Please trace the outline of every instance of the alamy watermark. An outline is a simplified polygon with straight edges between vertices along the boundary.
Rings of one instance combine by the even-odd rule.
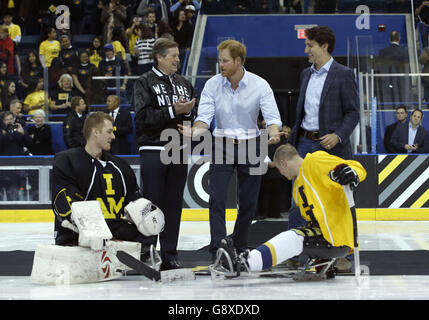
[[[175,129],[164,129],[160,136],[160,141],[167,141],[160,155],[162,164],[187,164],[190,156],[208,155],[210,157],[202,157],[196,162],[199,164],[210,161],[215,164],[242,164],[249,165],[249,174],[254,175],[258,175],[265,174],[267,170],[268,144],[268,132],[266,129],[256,130],[250,130],[235,132],[238,139],[218,137],[214,137],[211,132],[207,130],[202,134],[196,137],[191,137],[184,134],[181,139],[181,134]],[[185,122],[184,126],[190,126],[191,122]],[[251,137],[248,139],[240,139],[240,137]],[[229,134],[234,133],[234,131],[230,131]]]

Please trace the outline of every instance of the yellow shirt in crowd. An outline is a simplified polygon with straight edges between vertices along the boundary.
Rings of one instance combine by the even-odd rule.
[[[127,36],[129,45],[129,52],[133,54],[134,52],[135,45],[138,38],[138,35],[137,35],[133,33],[131,35]],[[126,31],[127,34],[132,29],[130,28],[129,27]]]
[[[98,68],[98,66],[100,62],[103,58],[102,57],[98,52],[94,50],[95,51],[89,52],[92,54],[89,57],[89,62],[93,64]]]
[[[45,98],[45,92],[42,90],[38,91],[36,91],[31,93],[27,95],[24,101],[24,105],[34,106],[37,105],[44,104]],[[39,109],[40,108],[35,108],[37,109],[32,109],[28,111],[28,114],[31,115],[35,113],[35,111]],[[43,107],[44,106],[40,107],[43,108]]]
[[[353,221],[351,213],[343,187],[339,183],[332,181],[328,173],[338,165],[343,163],[354,169],[362,182],[366,177],[366,171],[359,162],[351,160],[345,160],[330,154],[324,151],[317,151],[306,156],[303,162],[298,175],[293,186],[293,197],[295,202],[299,208],[302,216],[306,221],[311,221],[311,215],[315,218],[322,232],[323,238],[334,246],[343,246],[354,247],[353,228]]]
[[[46,40],[40,44],[39,51],[39,55],[43,55],[45,60],[45,65],[50,68],[53,59],[58,56],[61,49],[59,41],[55,40],[52,41]]]
[[[120,53],[123,61],[126,61],[126,53],[125,49],[122,44],[118,41],[117,40],[112,42],[113,47],[115,56],[119,53]]]
[[[8,26],[9,25],[4,24],[3,26],[8,28],[8,32],[9,36],[12,40],[16,42],[20,42],[21,38],[21,34],[22,35],[20,26],[12,23],[12,24]]]

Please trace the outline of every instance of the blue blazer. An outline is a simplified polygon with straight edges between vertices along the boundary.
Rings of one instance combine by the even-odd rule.
[[[331,133],[337,134],[341,140],[336,146],[327,152],[345,159],[352,159],[352,152],[350,140],[350,135],[358,123],[360,118],[359,111],[359,101],[356,83],[354,75],[351,69],[333,61],[325,81],[321,96],[319,111],[319,135],[322,136]],[[301,126],[305,113],[304,109],[305,97],[306,92],[311,73],[310,66],[302,71],[301,78],[300,92],[297,105],[296,121],[288,142],[297,147],[299,129]]]
[[[399,123],[393,133],[391,140],[391,144],[398,153],[407,153],[407,150],[404,148],[405,144],[408,144],[409,130],[409,122],[404,123]],[[417,130],[416,136],[413,143],[418,145],[418,149],[411,153],[429,153],[429,133],[424,127],[420,125]]]

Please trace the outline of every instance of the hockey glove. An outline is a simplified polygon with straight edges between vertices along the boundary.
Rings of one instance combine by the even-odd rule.
[[[340,164],[332,170],[330,172],[330,178],[334,181],[342,185],[346,185],[350,184],[354,187],[357,187],[359,183],[359,178],[357,174],[352,168],[345,164]]]

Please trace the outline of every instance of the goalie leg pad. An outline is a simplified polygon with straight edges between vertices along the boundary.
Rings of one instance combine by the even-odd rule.
[[[31,282],[39,284],[60,285],[67,284],[90,283],[115,279],[122,276],[122,272],[117,270],[121,268],[114,252],[108,248],[106,250],[94,251],[88,248],[50,245],[40,245],[36,248],[31,275]]]

